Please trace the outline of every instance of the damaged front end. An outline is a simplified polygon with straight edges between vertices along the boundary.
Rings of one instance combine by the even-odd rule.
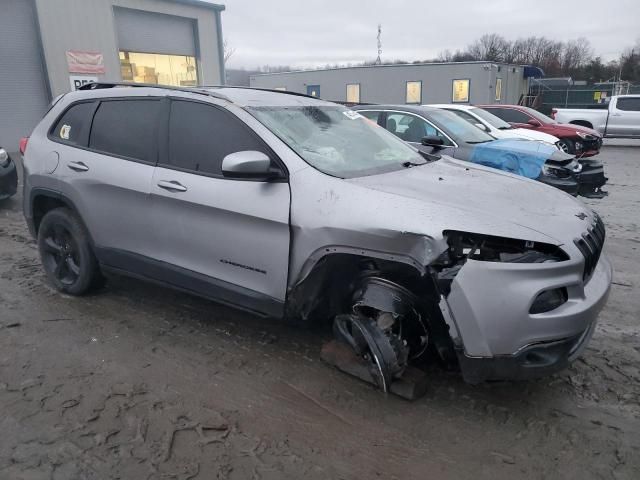
[[[354,357],[326,354],[322,357],[344,371],[363,378],[356,368],[346,363],[359,363],[359,367],[368,373],[368,380],[384,391],[398,393],[406,390],[408,370],[412,382],[425,382],[412,365],[419,365],[435,357],[448,366],[459,365],[465,380],[473,383],[490,377],[490,373],[481,379],[474,371],[474,363],[469,363],[461,333],[448,302],[454,280],[468,261],[508,264],[538,264],[563,262],[569,258],[561,248],[550,244],[457,231],[444,231],[447,247],[426,269],[423,275],[407,279],[376,267],[376,262],[369,263],[368,268],[361,272],[354,284],[353,294],[345,302],[342,312],[337,314],[334,321],[334,335],[339,344],[352,350]],[[559,288],[542,292],[529,307],[530,313],[536,314],[553,311],[567,301],[567,289]],[[409,391],[422,390],[414,385]],[[398,384],[406,388],[395,388]]]
[[[540,175],[537,180],[541,182],[560,189],[574,196],[582,196],[588,198],[602,198],[609,194],[602,190],[608,179],[604,174],[604,167],[601,161],[590,159],[576,159],[559,151],[554,153],[552,157],[546,161],[542,167]]]

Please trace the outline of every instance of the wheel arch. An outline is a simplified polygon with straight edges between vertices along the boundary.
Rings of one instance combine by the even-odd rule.
[[[92,247],[94,246],[93,238],[88,230],[84,221],[78,209],[72,200],[63,194],[54,190],[42,188],[34,188],[30,193],[30,205],[29,210],[30,216],[30,228],[34,237],[37,237],[40,224],[44,216],[50,211],[56,208],[67,208],[73,212],[78,218],[85,228]]]
[[[574,120],[570,122],[571,124],[593,129],[593,125],[591,122],[584,120]]]

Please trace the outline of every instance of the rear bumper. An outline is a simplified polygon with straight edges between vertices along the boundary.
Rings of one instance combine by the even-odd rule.
[[[10,159],[8,166],[4,167],[0,167],[0,200],[7,198],[13,195],[17,192],[17,171],[15,163]]]

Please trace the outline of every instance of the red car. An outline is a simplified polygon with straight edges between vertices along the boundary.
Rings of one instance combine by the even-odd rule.
[[[596,155],[599,151],[602,144],[602,137],[600,133],[590,128],[572,124],[561,124],[541,113],[531,108],[517,105],[478,105],[477,107],[484,109],[519,128],[535,129],[559,138],[558,146],[564,151],[580,158]]]

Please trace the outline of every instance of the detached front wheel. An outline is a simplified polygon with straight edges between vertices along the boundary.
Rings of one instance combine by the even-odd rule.
[[[93,253],[85,227],[76,215],[67,208],[58,208],[48,212],[43,218],[38,229],[38,247],[42,263],[49,280],[57,290],[73,295],[81,295],[100,285],[103,280],[97,261]]]

